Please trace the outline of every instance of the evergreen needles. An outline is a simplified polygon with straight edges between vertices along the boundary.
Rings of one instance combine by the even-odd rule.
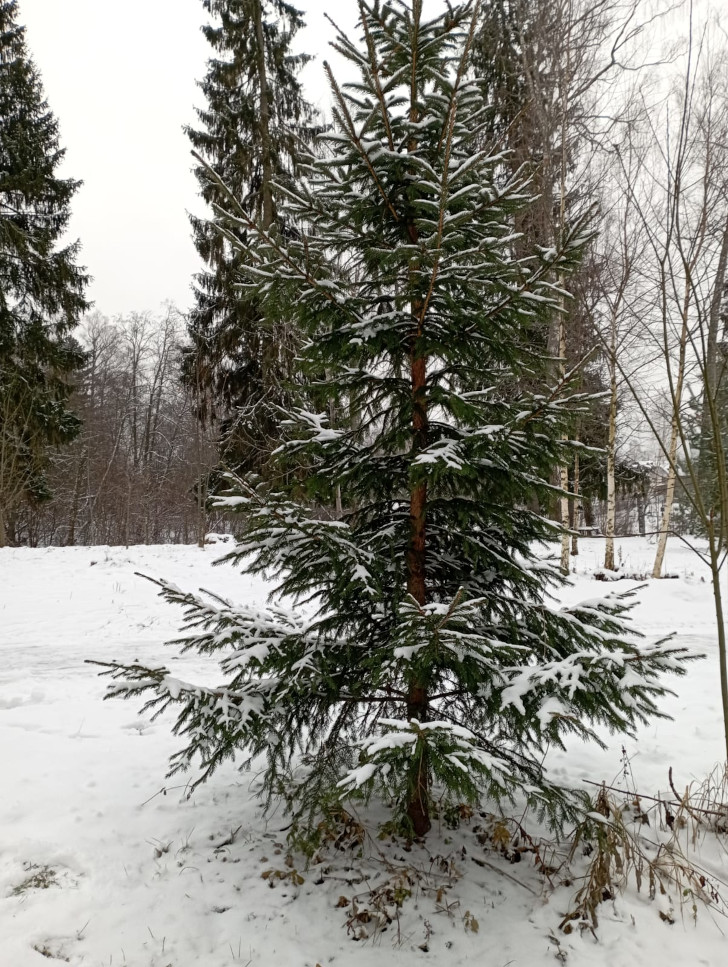
[[[311,142],[313,110],[304,98],[297,75],[310,57],[292,52],[295,35],[304,24],[300,12],[284,0],[202,0],[212,20],[202,29],[213,53],[200,87],[205,99],[205,108],[198,110],[198,126],[185,129],[191,143],[202,159],[195,171],[205,203],[218,205],[224,196],[220,181],[233,193],[248,214],[269,230],[275,223],[283,233],[294,229],[284,211],[279,210],[274,199],[274,181],[288,184],[295,179],[299,143]],[[279,435],[280,409],[301,394],[295,391],[294,359],[301,335],[288,318],[265,318],[256,295],[239,289],[241,263],[245,258],[239,243],[249,236],[248,228],[231,229],[236,241],[230,244],[212,221],[191,216],[194,243],[206,267],[195,279],[195,304],[187,320],[190,345],[184,353],[183,378],[194,393],[198,418],[215,422],[219,430],[222,462],[237,470],[265,472]]]
[[[568,396],[568,380],[557,380],[538,335],[564,299],[556,283],[576,266],[587,229],[577,224],[565,233],[561,248],[516,255],[514,217],[529,204],[529,184],[484,143],[490,111],[467,64],[479,10],[470,3],[427,21],[421,2],[360,3],[363,46],[340,34],[336,46],[359,70],[360,82],[341,88],[332,80],[336,121],[306,165],[303,188],[279,187],[278,206],[306,230],[291,237],[255,222],[230,191],[217,213],[246,273],[246,285],[269,317],[291,320],[308,338],[300,360],[320,399],[319,409],[286,412],[276,481],[229,477],[229,493],[217,503],[240,512],[244,532],[231,557],[249,571],[277,579],[278,605],[264,609],[241,608],[209,596],[189,595],[160,581],[162,595],[186,608],[185,649],[220,654],[225,683],[214,690],[177,681],[165,670],[109,665],[115,696],[152,692],[147,708],[179,707],[176,729],[188,739],[172,766],[185,769],[199,752],[204,777],[228,756],[266,754],[265,790],[311,816],[330,798],[379,792],[412,835],[426,834],[436,804],[525,796],[556,822],[575,807],[573,795],[551,782],[542,765],[546,751],[571,733],[596,739],[594,724],[628,732],[659,709],[661,671],[679,672],[686,652],[664,641],[646,645],[627,631],[625,594],[557,611],[548,601],[548,590],[560,577],[536,552],[557,530],[540,512],[551,489],[552,470],[566,457],[569,417],[584,401]]]
[[[77,417],[67,409],[72,374],[81,367],[85,356],[71,334],[87,305],[84,296],[88,276],[76,263],[78,243],[62,244],[70,215],[70,202],[80,183],[56,175],[65,152],[59,147],[58,125],[45,100],[40,77],[27,52],[23,28],[17,24],[18,9],[15,0],[0,0],[0,548],[6,543],[9,518],[23,501],[37,502],[51,497],[45,473],[49,447],[72,441],[80,427]]]

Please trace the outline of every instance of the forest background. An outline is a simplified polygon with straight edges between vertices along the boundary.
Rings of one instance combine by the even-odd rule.
[[[542,201],[523,237],[547,246],[565,223],[592,207],[596,232],[572,291],[573,307],[547,347],[596,399],[574,436],[585,445],[581,464],[562,468],[561,485],[573,495],[547,509],[575,532],[562,549],[562,569],[578,547],[578,533],[607,534],[606,566],[615,568],[613,536],[698,530],[690,459],[715,492],[715,457],[706,457],[706,438],[721,446],[723,433],[719,407],[725,312],[727,115],[725,29],[710,6],[570,2],[528,4],[495,0],[484,5],[480,46],[472,64],[490,86],[498,115],[494,135],[516,163],[529,166]],[[205,179],[187,160],[196,110],[204,110],[209,37],[198,32],[206,13],[196,1],[175,6],[175,18],[164,16],[164,3],[144,12],[145,32],[133,7],[115,19],[81,0],[61,9],[45,0],[24,0],[18,17],[61,125],[61,144],[69,148],[59,170],[85,179],[73,203],[69,236],[80,236],[91,277],[86,296],[95,301],[73,334],[87,358],[75,377],[71,407],[81,420],[81,430],[70,445],[43,447],[48,487],[42,498],[6,500],[6,542],[18,544],[120,544],[202,540],[206,531],[229,527],[223,516],[208,512],[205,492],[217,469],[246,463],[231,441],[244,401],[233,394],[220,352],[203,380],[179,379],[184,349],[195,343],[193,278],[201,269],[184,209],[198,225],[210,214],[199,195]],[[289,56],[304,57],[293,66],[317,124],[325,124],[332,105],[321,60],[338,61],[325,42],[334,33],[321,4],[311,3],[303,13],[310,26],[292,32]],[[280,4],[252,4],[273,25],[280,18]],[[345,31],[356,21],[355,3],[336,14]],[[709,517],[715,500],[705,498],[702,516]],[[213,23],[227,5],[215,3]],[[711,400],[717,421],[710,431]],[[125,84],[106,82],[124,75]]]

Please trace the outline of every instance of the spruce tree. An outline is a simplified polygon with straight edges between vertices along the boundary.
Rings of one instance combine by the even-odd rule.
[[[300,142],[311,141],[313,112],[303,96],[297,74],[310,58],[292,53],[291,45],[303,22],[300,12],[283,0],[204,0],[203,5],[213,20],[202,29],[214,53],[200,87],[207,103],[198,112],[199,126],[185,129],[195,150],[203,160],[195,169],[203,200],[214,209],[226,197],[218,178],[265,229],[293,230],[277,210],[273,185],[292,182]],[[263,470],[279,438],[280,407],[292,403],[293,363],[299,340],[297,329],[286,321],[265,319],[258,298],[239,289],[242,249],[236,242],[245,242],[248,232],[244,226],[232,245],[208,218],[191,217],[195,245],[206,267],[195,279],[195,303],[188,320],[189,347],[182,372],[196,395],[199,419],[217,421],[221,435],[221,454],[224,465],[246,470]]]
[[[44,470],[49,446],[70,442],[79,430],[78,419],[67,409],[71,377],[84,360],[71,332],[87,305],[83,295],[88,278],[76,263],[78,243],[64,244],[62,240],[70,215],[70,202],[80,182],[56,175],[64,152],[59,146],[58,125],[45,100],[39,74],[29,58],[15,0],[0,0],[0,547],[6,542],[9,516],[22,500],[39,500],[49,496]]]
[[[467,62],[476,15],[470,3],[426,21],[421,0],[360,4],[363,47],[340,35],[336,47],[359,69],[360,81],[341,89],[332,78],[336,122],[298,189],[280,193],[280,201],[309,232],[287,239],[255,227],[244,209],[229,196],[230,223],[258,238],[242,249],[250,288],[269,311],[294,320],[309,336],[301,357],[310,372],[327,374],[320,391],[329,403],[348,395],[360,417],[343,428],[331,425],[325,411],[291,410],[279,458],[306,460],[309,495],[322,502],[338,486],[344,513],[336,520],[321,520],[291,487],[238,478],[218,505],[243,511],[246,530],[228,560],[277,579],[276,604],[249,608],[159,582],[164,597],[187,608],[184,648],[221,656],[224,684],[210,689],[178,681],[166,669],[108,664],[112,696],[151,693],[146,709],[179,708],[175,729],[188,743],[172,760],[172,770],[187,768],[199,753],[203,780],[227,757],[266,755],[265,781],[269,796],[287,796],[297,815],[314,816],[332,797],[383,794],[410,835],[426,834],[436,804],[525,797],[557,822],[575,808],[574,796],[551,780],[543,766],[545,750],[572,734],[599,741],[593,726],[628,732],[649,715],[659,715],[660,671],[679,671],[683,651],[664,642],[646,644],[624,624],[625,596],[558,609],[547,594],[562,578],[537,550],[559,530],[541,514],[553,467],[567,455],[562,429],[572,407],[581,405],[554,382],[546,393],[526,389],[550,379],[539,341],[531,336],[560,306],[562,295],[551,280],[574,270],[584,238],[584,226],[570,226],[560,247],[517,256],[513,221],[529,202],[529,186],[480,141],[489,117],[481,83],[468,77]]]

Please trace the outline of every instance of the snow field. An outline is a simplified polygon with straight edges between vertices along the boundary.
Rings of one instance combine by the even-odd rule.
[[[227,967],[253,965],[380,967],[381,963],[503,966],[551,963],[557,955],[571,964],[598,967],[675,962],[715,966],[725,961],[727,922],[707,910],[674,909],[674,925],[659,919],[668,902],[633,890],[601,907],[598,937],[557,931],[578,883],[546,891],[528,853],[517,866],[478,841],[477,827],[493,821],[473,816],[453,832],[444,826],[411,850],[376,840],[377,810],[365,818],[365,842],[358,843],[358,824],[340,850],[331,845],[323,861],[310,866],[286,844],[287,818],[275,813],[263,818],[255,794],[256,776],[228,766],[186,799],[186,775],[165,779],[167,757],[179,746],[165,719],[149,722],[131,702],[101,702],[106,687],[85,658],[167,664],[178,677],[215,682],[215,665],[164,646],[177,631],[181,614],[158,599],[155,587],[135,575],[136,570],[192,590],[205,586],[236,601],[265,603],[266,583],[212,563],[222,548],[167,547],[0,549],[0,967],[32,967],[55,962],[98,967]],[[685,545],[672,541],[665,568],[675,579],[646,582],[633,613],[636,626],[651,638],[675,631],[686,646],[708,654],[705,661],[693,663],[664,708],[675,720],[653,722],[634,740],[606,735],[607,749],[579,744],[549,755],[552,772],[566,781],[622,783],[623,745],[637,789],[649,795],[668,792],[667,771],[672,765],[677,789],[705,776],[722,756],[720,700],[711,585],[704,567]],[[636,585],[638,581],[595,582],[603,544],[596,539],[582,541],[573,582],[560,596],[570,603]],[[620,540],[623,572],[649,574],[654,549],[645,539]],[[695,854],[717,882],[728,881],[727,854],[715,837],[704,837]],[[357,896],[365,916],[352,922],[350,901]],[[535,819],[524,817],[523,826],[539,832]],[[391,897],[411,893],[400,909]]]

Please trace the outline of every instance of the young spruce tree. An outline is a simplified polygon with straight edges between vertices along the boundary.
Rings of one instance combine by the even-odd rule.
[[[185,130],[201,160],[195,171],[206,204],[219,206],[225,197],[216,177],[234,194],[246,212],[264,228],[286,231],[285,215],[277,209],[273,182],[289,184],[294,176],[300,144],[311,140],[313,110],[304,98],[297,74],[310,58],[292,52],[291,45],[303,22],[300,12],[284,0],[203,0],[203,6],[213,20],[202,29],[214,53],[200,86],[207,103],[198,113],[199,126]],[[242,227],[232,244],[208,218],[191,217],[194,241],[206,267],[195,279],[195,304],[188,318],[189,345],[183,368],[185,379],[195,392],[200,420],[214,419],[220,427],[222,460],[228,468],[263,471],[280,439],[280,407],[290,405],[295,378],[293,363],[301,337],[292,319],[266,319],[255,293],[241,291],[239,285],[248,228]]]
[[[18,10],[16,0],[0,0],[0,547],[6,543],[9,517],[22,500],[40,500],[50,496],[44,473],[49,447],[71,441],[80,429],[79,421],[66,407],[71,390],[69,379],[85,358],[71,334],[87,304],[83,296],[88,277],[76,263],[78,243],[62,244],[70,215],[70,201],[80,182],[58,177],[56,170],[65,154],[59,147],[58,125],[45,100],[39,75],[26,49],[23,27],[17,24]]]
[[[564,459],[563,426],[570,407],[560,384],[537,396],[514,390],[524,369],[548,376],[540,342],[531,335],[560,304],[553,281],[577,264],[583,227],[567,233],[562,247],[516,257],[513,218],[529,201],[529,188],[479,142],[489,115],[480,84],[468,77],[468,54],[478,14],[471,3],[426,21],[421,0],[366,4],[360,3],[363,46],[341,35],[335,46],[359,70],[360,82],[341,88],[331,79],[336,104],[334,128],[324,138],[329,152],[310,161],[304,188],[280,193],[280,204],[311,231],[291,240],[255,227],[243,207],[228,196],[230,244],[237,247],[243,231],[257,238],[243,252],[250,288],[270,313],[293,320],[310,335],[302,357],[312,374],[327,374],[320,391],[328,401],[348,400],[358,417],[343,429],[331,425],[324,412],[290,411],[280,459],[306,455],[310,496],[322,503],[339,487],[344,509],[340,519],[322,520],[290,491],[239,478],[222,504],[243,511],[244,536],[228,559],[277,579],[278,603],[267,608],[239,607],[217,598],[185,593],[160,581],[164,597],[187,608],[185,648],[220,655],[225,684],[209,689],[174,680],[165,668],[110,666],[112,695],[152,694],[147,709],[180,708],[175,730],[188,740],[171,765],[185,769],[199,753],[205,779],[226,757],[267,755],[266,786],[270,796],[285,794],[309,817],[331,797],[383,793],[412,835],[425,835],[436,804],[524,796],[557,821],[575,804],[569,793],[552,782],[542,767],[545,750],[570,733],[595,738],[593,724],[627,732],[658,710],[661,671],[679,671],[682,651],[663,643],[645,645],[625,630],[621,597],[560,610],[548,604],[547,589],[561,578],[536,552],[539,542],[554,538],[557,528],[538,512],[554,466]]]

